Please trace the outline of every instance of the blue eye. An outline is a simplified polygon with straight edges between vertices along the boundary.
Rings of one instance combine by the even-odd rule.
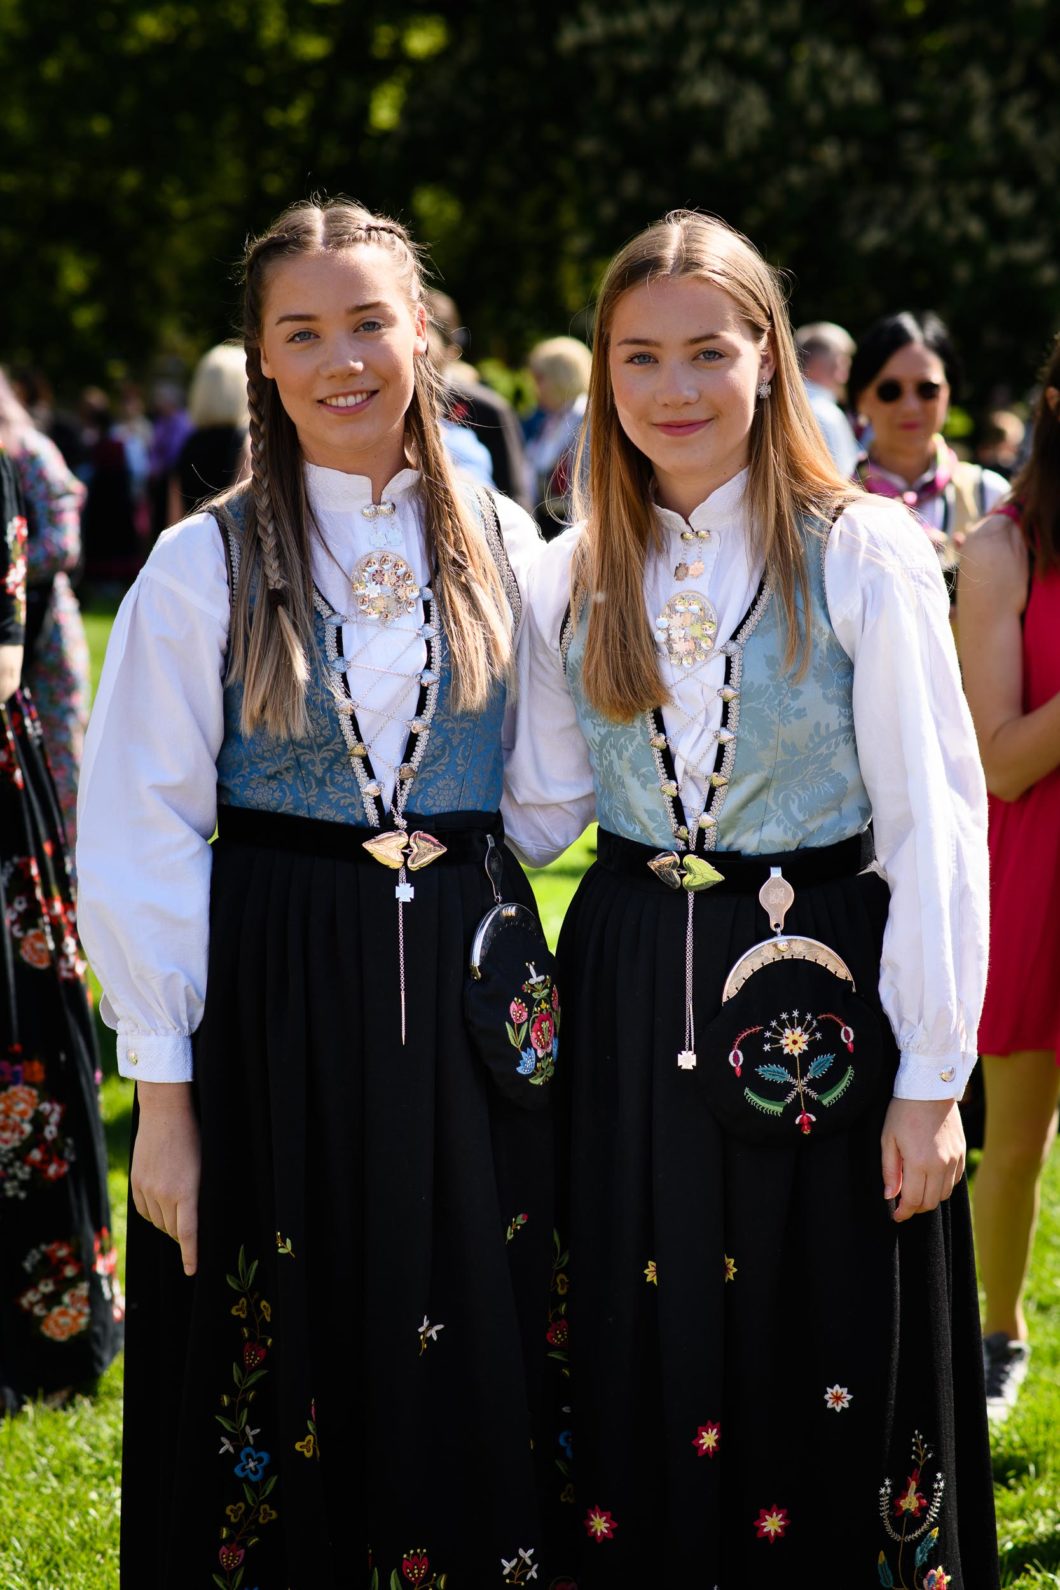
[[[385,324],[381,320],[373,318],[362,322],[358,329],[362,331],[372,332],[385,329]]]
[[[316,334],[309,328],[300,328],[288,338],[288,343],[297,343],[310,338],[315,337]]]
[[[633,365],[637,365],[646,364],[654,362],[653,356],[646,352],[639,352],[630,356],[626,362]]]
[[[723,358],[724,356],[722,352],[715,348],[704,348],[699,351],[695,357],[702,358],[707,362],[714,362]]]

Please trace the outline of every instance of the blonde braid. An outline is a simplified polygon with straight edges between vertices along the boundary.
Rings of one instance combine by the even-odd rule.
[[[247,373],[252,500],[256,535],[244,534],[242,568],[234,614],[231,677],[244,679],[241,724],[244,734],[250,734],[261,723],[272,733],[304,734],[307,728],[305,689],[308,678],[308,662],[305,645],[290,611],[292,593],[277,528],[268,469],[268,406],[275,396],[260,374],[260,355],[254,350],[248,352]],[[258,569],[265,582],[267,600],[249,603]]]

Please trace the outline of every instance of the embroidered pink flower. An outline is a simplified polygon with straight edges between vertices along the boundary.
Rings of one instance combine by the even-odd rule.
[[[560,1001],[558,987],[553,983],[551,995],[551,1004],[554,1011],[558,1012],[560,1007]]]
[[[566,1346],[569,1341],[569,1325],[566,1318],[559,1318],[551,1323],[546,1332],[546,1338],[551,1345],[559,1347]]]
[[[837,1412],[843,1411],[849,1407],[852,1399],[852,1394],[838,1383],[825,1389],[824,1398],[827,1408]]]
[[[947,1574],[940,1564],[938,1567],[928,1570],[924,1580],[924,1590],[945,1590],[952,1582],[952,1576]]]
[[[254,1369],[263,1362],[267,1354],[266,1348],[258,1342],[246,1341],[243,1347],[243,1361],[245,1366],[250,1369]]]
[[[599,1543],[614,1539],[614,1533],[618,1526],[617,1522],[609,1512],[597,1507],[591,1507],[588,1512],[583,1524],[591,1539]]]
[[[234,1544],[224,1544],[219,1550],[219,1560],[221,1567],[227,1571],[233,1571],[241,1565],[245,1557],[245,1549],[241,1546]]]
[[[771,1544],[782,1537],[789,1526],[790,1520],[786,1509],[775,1506],[761,1510],[755,1524],[757,1537]]]
[[[721,1429],[720,1423],[708,1421],[705,1425],[698,1428],[697,1433],[692,1443],[700,1456],[714,1457],[719,1450]]]
[[[926,1497],[917,1489],[920,1477],[920,1469],[915,1469],[912,1475],[908,1478],[906,1491],[898,1497],[894,1504],[894,1511],[897,1516],[908,1515],[915,1517],[927,1506]]]
[[[425,1551],[414,1551],[406,1554],[402,1559],[402,1575],[410,1585],[417,1586],[423,1583],[429,1572],[430,1568],[429,1557]]]
[[[510,1013],[513,1023],[518,1026],[527,1019],[528,1011],[524,1003],[518,999],[514,999],[510,1006]]]
[[[546,1010],[538,1013],[532,1022],[530,1028],[531,1043],[535,1051],[541,1054],[547,1053],[551,1050],[554,1032],[554,1021],[551,1013]]]
[[[804,1135],[809,1135],[813,1125],[816,1121],[816,1117],[808,1112],[804,1110],[796,1117],[796,1124]]]

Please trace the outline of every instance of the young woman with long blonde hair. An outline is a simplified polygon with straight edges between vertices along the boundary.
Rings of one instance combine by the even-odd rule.
[[[533,903],[525,879],[501,844],[502,731],[521,589],[539,541],[523,510],[466,492],[453,479],[439,435],[419,257],[403,227],[347,201],[295,205],[246,251],[245,326],[252,478],[163,536],[115,622],[92,724],[81,798],[82,924],[118,1036],[119,1069],[137,1082],[138,1118],[131,1173],[122,1584],[132,1587],[455,1586],[499,1582],[498,1564],[544,1571],[534,1469],[551,1261],[549,1123],[495,1091],[466,1031],[461,999],[472,932],[496,896]]]
[[[598,300],[588,414],[588,494],[581,518],[538,562],[508,799],[525,854],[543,863],[598,817],[598,856],[563,925],[564,1073],[569,1084],[570,1412],[582,1587],[666,1583],[742,1588],[818,1583],[996,1587],[997,1571],[959,1097],[971,1066],[986,963],[984,784],[950,637],[945,589],[930,544],[902,506],[871,500],[836,474],[806,403],[778,278],[749,243],[718,220],[676,211],[633,240],[608,268]]]

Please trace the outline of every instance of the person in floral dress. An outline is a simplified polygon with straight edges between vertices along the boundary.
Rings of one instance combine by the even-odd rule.
[[[106,1180],[106,1154],[97,1096],[97,1061],[58,809],[43,751],[43,735],[30,695],[18,688],[26,608],[26,519],[13,461],[0,450],[0,1001],[0,1411],[11,1412],[36,1394],[60,1401],[73,1390],[89,1389],[120,1346],[121,1318]]]

